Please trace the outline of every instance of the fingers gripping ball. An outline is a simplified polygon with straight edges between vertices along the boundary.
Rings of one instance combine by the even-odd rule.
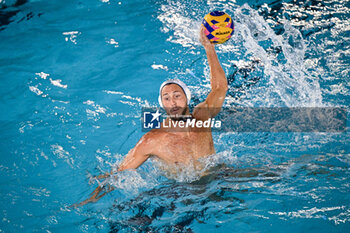
[[[204,26],[206,35],[211,42],[212,43],[221,44],[225,42],[231,38],[233,33],[234,33],[234,24],[231,17],[227,14],[225,12],[217,11],[213,11],[206,15],[203,20],[202,25]]]

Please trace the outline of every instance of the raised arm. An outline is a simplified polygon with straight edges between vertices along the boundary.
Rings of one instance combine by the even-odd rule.
[[[153,148],[152,144],[152,140],[148,132],[141,138],[134,148],[130,150],[120,165],[117,171],[122,171],[132,169],[137,169],[141,165],[149,158],[152,153]],[[89,198],[83,201],[78,204],[72,205],[75,207],[81,206],[89,203],[98,201],[101,198],[108,193],[114,190],[114,187],[109,186],[105,187],[102,185],[100,185],[91,193]],[[97,179],[107,178],[114,174],[112,170],[110,173],[103,174],[98,176]]]
[[[210,116],[208,117],[213,117],[217,115],[220,111],[224,101],[228,87],[227,81],[224,70],[222,68],[218,59],[215,49],[215,45],[211,43],[204,33],[204,27],[202,26],[200,33],[200,41],[204,47],[206,52],[207,57],[210,69],[211,90],[205,101],[197,105],[196,108],[200,109],[201,108],[208,108]]]

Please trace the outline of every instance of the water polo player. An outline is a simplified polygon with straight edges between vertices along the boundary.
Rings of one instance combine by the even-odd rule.
[[[118,171],[130,169],[136,169],[146,161],[149,157],[155,157],[167,164],[172,165],[187,165],[195,163],[199,158],[206,157],[215,153],[211,130],[201,130],[196,127],[189,127],[181,128],[174,126],[166,128],[162,126],[160,129],[153,129],[144,135],[139,141],[133,149],[131,149],[119,166]],[[171,117],[168,117],[164,122],[173,120],[181,121],[185,115],[195,119],[204,121],[217,115],[222,107],[228,88],[226,77],[224,71],[219,63],[214,44],[212,44],[206,36],[204,27],[202,27],[200,33],[200,41],[205,49],[210,69],[211,79],[210,77],[211,90],[204,102],[199,103],[194,109],[191,115],[188,105],[189,105],[191,97],[191,93],[187,86],[180,80],[174,79],[166,81],[160,86],[159,103]],[[90,202],[95,202],[115,188],[108,186],[107,188],[102,185],[94,190],[88,199],[78,205],[83,205]],[[114,173],[113,172],[102,175],[96,178],[106,178]]]

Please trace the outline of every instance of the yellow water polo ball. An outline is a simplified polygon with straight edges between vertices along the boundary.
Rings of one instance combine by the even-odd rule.
[[[225,42],[231,38],[233,33],[234,33],[234,24],[231,17],[226,13],[221,11],[213,11],[206,15],[203,20],[202,25],[204,26],[206,35],[211,42],[217,44],[221,44]]]

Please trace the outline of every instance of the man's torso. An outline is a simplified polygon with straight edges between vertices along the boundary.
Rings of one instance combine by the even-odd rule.
[[[204,132],[196,130],[187,132],[168,132],[164,130],[160,129],[160,130],[152,132],[152,137],[156,140],[156,144],[154,147],[152,155],[157,157],[165,162],[170,165],[183,164],[187,165],[196,161],[200,158],[216,153],[215,152],[211,131],[209,130]]]

